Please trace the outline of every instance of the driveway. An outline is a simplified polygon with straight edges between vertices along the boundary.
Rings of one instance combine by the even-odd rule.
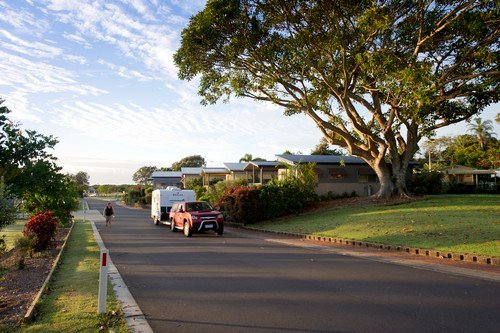
[[[104,223],[97,223],[102,238],[124,280],[155,332],[440,332],[462,332],[467,331],[498,332],[500,328],[500,283],[435,272],[354,257],[338,255],[316,249],[298,247],[266,241],[264,237],[239,232],[235,229],[227,228],[223,236],[204,234],[186,238],[180,232],[172,233],[167,226],[154,226],[146,210],[132,209],[115,205],[116,217],[111,228],[104,227]],[[105,202],[89,199],[90,208],[102,211]]]

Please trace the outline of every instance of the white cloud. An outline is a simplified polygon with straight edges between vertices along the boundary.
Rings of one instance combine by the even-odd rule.
[[[128,15],[117,5],[108,3],[60,0],[49,1],[48,7],[61,22],[73,25],[81,36],[87,36],[110,44],[116,47],[126,56],[143,63],[151,69],[168,74],[172,79],[177,77],[177,71],[172,58],[177,46],[179,34],[176,30],[167,26],[162,22],[155,24],[150,24],[139,21]]]
[[[151,12],[148,6],[141,0],[120,0],[124,3],[130,6],[138,12],[144,18],[148,20],[156,20],[154,16]]]
[[[79,44],[83,46],[87,49],[91,49],[92,47],[92,46],[89,42],[79,35],[77,34],[71,34],[66,32],[62,34],[63,37],[69,40]]]
[[[26,55],[41,58],[53,58],[59,56],[63,51],[59,48],[36,41],[26,41],[13,35],[6,30],[0,29],[0,45],[4,48]],[[4,41],[6,40],[10,42]]]
[[[145,81],[154,80],[155,78],[151,76],[147,75],[145,75],[135,70],[130,70],[123,66],[113,64],[102,59],[99,59],[97,62],[102,65],[103,65],[117,73],[119,76],[124,78],[131,79],[137,79],[140,81]]]
[[[48,29],[49,25],[47,21],[43,19],[35,17],[32,13],[27,12],[26,10],[17,8],[13,9],[6,3],[0,1],[0,12],[2,13],[0,16],[0,21],[10,25],[20,31],[40,36]]]
[[[63,55],[63,58],[68,61],[75,63],[77,63],[81,65],[86,64],[87,62],[86,58],[82,56],[70,55]]]
[[[82,95],[91,95],[95,96],[107,93],[107,91],[91,86],[82,84],[77,81],[78,76],[69,70],[42,62],[37,62],[1,51],[0,52],[0,71],[2,74],[0,77],[0,85],[15,86],[19,90],[34,93],[63,92],[73,92]]]

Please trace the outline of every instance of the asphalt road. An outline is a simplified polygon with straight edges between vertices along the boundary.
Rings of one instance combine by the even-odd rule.
[[[172,233],[167,226],[154,226],[146,210],[131,209],[114,205],[116,214],[111,228],[106,228],[103,223],[97,223],[102,238],[110,252],[111,257],[125,282],[155,332],[500,332],[500,283],[491,282],[373,261],[269,242],[262,238],[242,234],[227,227],[223,236],[204,234],[186,238],[180,232]],[[102,211],[105,202],[96,200],[88,200],[90,208]]]

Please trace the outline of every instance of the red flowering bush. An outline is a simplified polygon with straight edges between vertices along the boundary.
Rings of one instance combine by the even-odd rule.
[[[236,186],[227,189],[223,195],[219,204],[225,211],[230,219],[238,223],[246,224],[258,222],[262,220],[262,205],[259,196],[261,189],[252,187],[252,188],[241,186]]]
[[[29,221],[25,224],[24,228],[23,233],[26,236],[33,234],[35,237],[35,241],[33,247],[34,251],[42,251],[47,249],[54,237],[57,229],[58,224],[57,219],[53,213],[49,211],[45,212],[39,213],[31,217]]]

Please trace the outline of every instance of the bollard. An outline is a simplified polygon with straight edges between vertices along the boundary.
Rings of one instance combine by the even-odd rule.
[[[100,259],[101,257],[100,264],[99,280],[98,303],[98,313],[106,313],[107,285],[108,270],[109,254],[109,250],[105,249],[101,249],[100,254]]]

